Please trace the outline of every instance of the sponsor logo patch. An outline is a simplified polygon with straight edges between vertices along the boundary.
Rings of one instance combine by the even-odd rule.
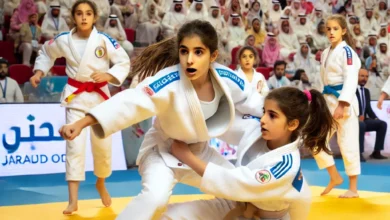
[[[168,74],[155,81],[148,86],[153,90],[154,93],[156,93],[171,83],[180,79],[180,76],[178,71],[176,71]]]
[[[95,51],[95,55],[97,58],[101,58],[104,57],[105,53],[106,54],[105,48],[104,48],[100,46],[96,48]]]
[[[146,93],[150,96],[154,95],[154,91],[148,86],[145,86],[143,89],[145,93]]]
[[[258,171],[255,175],[256,180],[261,183],[264,184],[264,183],[268,183],[271,179],[271,175],[269,171],[267,170],[262,170]]]

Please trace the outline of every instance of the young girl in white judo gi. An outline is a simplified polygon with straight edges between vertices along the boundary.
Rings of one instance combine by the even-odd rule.
[[[146,134],[137,158],[137,162],[142,179],[143,191],[135,198],[116,219],[132,219],[143,220],[152,218],[156,211],[165,207],[176,183],[180,182],[194,186],[199,186],[200,177],[170,154],[169,150],[174,139],[189,143],[195,143],[192,148],[196,154],[207,161],[213,161],[217,164],[229,167],[233,166],[214,150],[207,146],[207,142],[210,138],[219,136],[228,130],[235,116],[235,109],[242,113],[261,117],[262,112],[259,106],[263,105],[264,100],[247,82],[241,74],[233,72],[228,68],[214,62],[218,55],[218,39],[216,31],[210,23],[205,21],[195,20],[185,24],[179,29],[177,38],[171,38],[148,47],[134,61],[132,73],[139,73],[140,83],[133,89],[127,89],[117,94],[112,98],[89,111],[85,118],[62,127],[60,133],[65,138],[71,140],[78,136],[83,128],[90,126],[101,137],[105,137],[115,132],[146,119],[156,116],[153,126]]]
[[[66,123],[72,123],[84,117],[86,112],[103,101],[109,99],[110,95],[107,82],[116,86],[120,86],[127,76],[130,71],[130,61],[128,55],[124,50],[116,41],[106,34],[98,32],[94,26],[98,16],[96,5],[92,1],[86,0],[79,0],[72,6],[72,17],[76,27],[69,32],[64,32],[44,44],[36,60],[34,70],[35,74],[30,80],[31,84],[36,87],[42,77],[46,75],[53,65],[56,59],[60,57],[65,57],[67,62],[66,71],[68,78],[68,83],[65,87],[61,98],[62,106],[66,106]],[[77,210],[78,190],[80,181],[85,181],[85,151],[87,135],[87,129],[83,129],[78,137],[72,140],[66,141],[66,180],[68,181],[69,197],[69,204],[63,213],[69,214]],[[110,196],[105,187],[105,179],[111,175],[111,136],[107,136],[103,139],[98,138],[95,131],[91,131],[91,139],[94,164],[94,173],[98,178],[96,184],[97,189],[105,206],[110,206],[111,202]],[[112,66],[110,69],[110,62]]]
[[[358,118],[359,112],[358,101],[355,93],[358,85],[358,74],[361,64],[359,57],[352,48],[353,40],[349,32],[345,18],[339,15],[331,15],[326,22],[327,36],[331,44],[321,55],[321,78],[324,88],[323,93],[327,102],[328,107],[339,125],[337,129],[337,140],[344,162],[346,174],[349,176],[349,190],[339,197],[344,198],[349,198],[358,197],[357,184],[357,178],[361,171],[360,164],[359,141],[358,137],[359,133]],[[338,172],[333,158],[331,155],[321,152],[315,158],[320,169],[326,168],[330,176],[330,182],[322,195],[329,193],[334,187],[342,183],[343,179]],[[334,130],[330,136],[334,134]]]
[[[307,219],[311,202],[311,193],[308,185],[301,171],[301,165],[299,147],[303,146],[309,149],[315,154],[322,150],[328,153],[327,144],[328,133],[334,128],[336,123],[326,105],[326,101],[320,92],[316,90],[304,91],[291,87],[283,87],[272,91],[267,95],[264,105],[264,115],[255,127],[248,127],[246,132],[239,145],[240,150],[235,169],[227,169],[211,162],[205,161],[193,154],[187,144],[175,140],[171,148],[173,155],[196,171],[202,177],[200,188],[205,193],[214,195],[217,199],[202,201],[196,201],[169,205],[163,219],[199,219],[206,220],[233,219],[242,215],[249,219],[254,214],[261,219],[282,219],[303,220]],[[246,207],[240,205],[240,202],[252,203]],[[252,215],[249,211],[255,211]],[[254,206],[258,210],[253,210]]]
[[[257,72],[253,67],[257,62],[259,58],[257,52],[253,47],[249,46],[245,46],[241,48],[237,54],[240,66],[237,71],[241,74],[246,76],[246,79],[251,86],[263,97],[264,97],[268,94],[269,90],[267,82],[262,74]],[[246,123],[252,123],[257,124],[257,120],[261,119],[254,117],[250,115],[243,115],[238,112],[237,111],[233,125],[229,128],[231,132],[226,133],[219,137],[224,140],[228,143],[237,146],[241,139],[236,136],[242,137],[245,131],[242,127],[243,123],[247,126],[249,125]],[[237,135],[232,136],[231,133],[232,132]],[[254,120],[248,120],[250,119],[256,119]]]
[[[238,53],[240,66],[238,70],[239,71],[241,71],[246,77],[251,84],[261,95],[265,96],[268,94],[269,90],[267,83],[267,82],[262,74],[257,72],[253,67],[255,63],[258,63],[259,56],[258,56],[257,52],[253,47],[249,46],[245,46],[241,48],[240,49]]]

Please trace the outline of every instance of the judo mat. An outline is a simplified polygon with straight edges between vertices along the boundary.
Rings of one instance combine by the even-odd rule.
[[[94,186],[95,178],[92,173],[87,172],[87,181],[83,182],[80,187],[78,211],[69,216],[62,215],[62,211],[67,205],[67,186],[64,180],[64,174],[38,175],[28,176],[0,177],[0,220],[78,220],[95,219],[108,220],[115,219],[116,215],[124,209],[133,196],[137,195],[141,189],[140,177],[137,170],[115,171],[107,181],[107,187],[113,199],[113,205],[108,208],[103,207]],[[390,219],[390,162],[378,163],[370,161],[362,164],[362,174],[359,179],[360,198],[352,199],[341,199],[336,197],[348,188],[348,180],[343,168],[342,160],[336,160],[336,164],[344,178],[344,183],[334,190],[328,196],[319,196],[329,180],[326,170],[318,170],[314,160],[305,158],[302,163],[303,173],[306,179],[311,186],[313,200],[309,219],[318,220],[355,220],[366,219],[385,220]],[[175,188],[169,203],[189,201],[199,199],[211,199],[213,196],[203,194],[197,189],[179,183]]]

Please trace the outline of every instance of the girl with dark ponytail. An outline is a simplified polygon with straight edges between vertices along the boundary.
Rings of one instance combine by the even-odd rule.
[[[340,196],[342,198],[351,198],[358,197],[357,184],[357,178],[361,171],[360,166],[359,139],[358,140],[359,132],[358,118],[359,112],[358,101],[355,94],[357,90],[358,80],[358,73],[361,66],[360,60],[354,49],[353,41],[344,17],[340,15],[332,15],[326,20],[327,37],[332,45],[323,51],[321,58],[321,76],[324,87],[323,93],[327,102],[327,105],[334,118],[340,125],[337,130],[337,140],[344,162],[346,172],[349,177],[350,182],[348,191]],[[330,182],[324,191],[321,195],[327,194],[336,186],[342,183],[343,180],[336,168],[333,157],[328,154],[319,152],[315,157],[317,163],[320,168],[326,168],[330,176]],[[335,132],[334,130],[330,136]]]
[[[205,219],[210,215],[214,219],[235,219],[242,216],[249,220],[255,217],[262,219],[282,219],[303,220],[307,219],[310,208],[311,198],[310,189],[301,172],[299,146],[307,148],[314,154],[321,152],[332,154],[327,146],[329,133],[336,128],[336,123],[327,107],[327,104],[322,94],[316,90],[304,91],[291,87],[283,87],[272,91],[266,96],[264,106],[264,114],[259,123],[253,127],[247,126],[247,130],[239,146],[240,152],[238,156],[235,169],[224,168],[211,162],[204,162],[193,154],[185,143],[175,141],[172,146],[172,154],[189,166],[202,177],[201,191],[213,195],[219,199],[170,205],[164,219]]]
[[[156,116],[155,124],[146,134],[138,155],[137,162],[142,179],[143,191],[118,215],[117,220],[128,219],[151,219],[159,209],[163,209],[168,202],[174,186],[178,181],[197,186],[200,177],[170,154],[170,148],[173,138],[193,145],[194,151],[207,161],[212,161],[223,166],[232,166],[230,162],[226,161],[219,153],[208,147],[207,142],[213,137],[218,137],[230,130],[235,114],[235,109],[243,114],[248,114],[261,117],[261,107],[264,99],[244,80],[245,76],[233,72],[226,67],[215,62],[218,56],[218,39],[216,31],[210,23],[205,21],[195,20],[184,24],[179,30],[177,37],[169,39],[150,46],[144,50],[138,58],[134,61],[131,76],[139,74],[140,83],[133,89],[122,91],[103,103],[90,110],[86,116],[74,123],[63,126],[60,131],[61,135],[66,139],[71,140],[78,136],[83,128],[93,125],[92,128],[99,137],[104,137],[149,118]],[[228,136],[233,137],[235,133]]]

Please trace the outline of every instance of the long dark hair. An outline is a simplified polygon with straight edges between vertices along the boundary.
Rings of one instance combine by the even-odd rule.
[[[294,120],[298,120],[299,122],[298,128],[293,133],[291,139],[292,141],[300,137],[302,137],[304,147],[309,148],[313,154],[317,154],[322,150],[329,154],[332,154],[327,146],[329,134],[330,134],[331,130],[336,128],[337,123],[333,118],[328,108],[325,100],[322,94],[318,91],[313,89],[309,91],[311,96],[311,101],[309,102],[308,96],[303,92],[296,88],[290,87],[284,87],[273,90],[267,95],[266,99],[276,101],[279,107],[287,119],[288,123]]]
[[[155,75],[160,70],[165,68],[179,63],[179,51],[178,49],[180,44],[185,37],[198,36],[201,40],[204,45],[209,49],[211,54],[215,52],[218,48],[218,38],[217,33],[213,26],[209,22],[205,21],[197,20],[193,20],[193,21],[186,23],[180,28],[178,32],[177,37],[170,38],[149,46],[142,51],[140,55],[135,58],[133,62],[132,69],[129,75],[131,78],[138,74],[141,81],[147,77]]]

